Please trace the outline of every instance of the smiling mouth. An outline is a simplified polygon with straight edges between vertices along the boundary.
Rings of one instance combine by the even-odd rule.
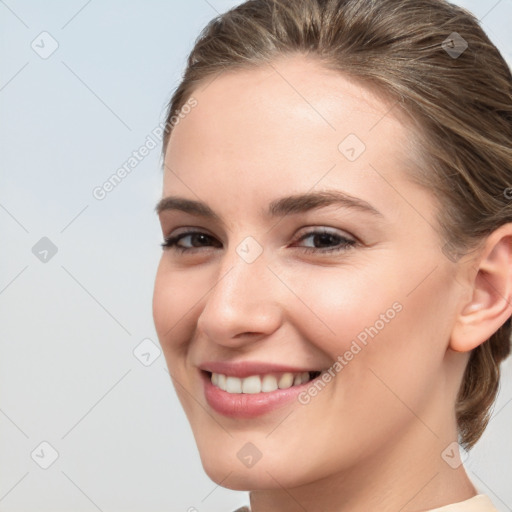
[[[286,372],[275,372],[256,375],[251,375],[244,378],[240,378],[219,373],[215,373],[207,371],[202,372],[207,375],[213,386],[231,394],[245,394],[270,393],[279,389],[286,389],[302,385],[309,382],[321,375],[322,371]]]

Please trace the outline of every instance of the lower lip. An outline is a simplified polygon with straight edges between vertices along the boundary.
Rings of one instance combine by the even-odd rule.
[[[284,389],[280,389],[270,392],[263,392],[251,394],[247,393],[229,393],[212,384],[210,374],[200,370],[201,377],[204,383],[204,391],[206,400],[212,409],[221,414],[234,418],[254,418],[270,412],[291,402],[297,400],[297,396],[316,380],[321,377],[321,375],[303,384]]]

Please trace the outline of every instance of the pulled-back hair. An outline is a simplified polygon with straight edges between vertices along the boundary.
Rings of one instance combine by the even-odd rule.
[[[173,95],[168,107],[163,148],[164,157],[173,126],[173,117],[180,111],[197,87],[225,71],[255,67],[288,55],[302,54],[318,60],[327,68],[338,71],[376,89],[396,104],[415,126],[413,137],[419,167],[411,178],[431,190],[440,205],[437,213],[438,229],[444,254],[454,261],[478,247],[484,238],[501,225],[512,221],[512,140],[512,77],[509,67],[472,14],[443,0],[249,0],[215,18],[201,32],[189,57],[183,79]],[[488,340],[472,350],[455,405],[460,444],[467,449],[472,448],[487,426],[499,386],[500,364],[510,353],[511,322],[510,317]]]

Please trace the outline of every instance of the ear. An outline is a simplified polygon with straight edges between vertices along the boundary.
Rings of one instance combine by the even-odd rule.
[[[488,236],[483,247],[479,252],[479,256],[473,261],[470,284],[471,300],[464,304],[456,320],[450,340],[450,348],[458,352],[467,352],[481,344],[491,337],[505,322],[512,314],[512,222],[501,226]]]

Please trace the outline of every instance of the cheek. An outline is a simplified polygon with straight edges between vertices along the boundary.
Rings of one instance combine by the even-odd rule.
[[[168,274],[165,270],[165,266],[162,258],[159,265],[156,276],[154,285],[152,306],[153,314],[153,318],[157,333],[161,343],[164,341],[164,334],[171,326],[171,313],[174,309],[175,304],[173,300],[172,283],[168,278]]]
[[[440,392],[436,387],[442,380],[443,362],[453,317],[450,302],[453,292],[448,275],[442,275],[441,269],[429,274],[432,264],[414,268],[403,265],[394,269],[399,279],[373,279],[373,286],[363,287],[351,299],[343,294],[343,299],[338,299],[337,308],[340,312],[336,325],[338,337],[337,354],[343,354],[346,362],[338,384],[343,395],[340,405],[351,401],[356,409],[361,405],[360,422],[372,422],[372,415],[377,415],[382,422],[388,421],[388,427],[407,418],[407,410],[400,410],[404,403],[416,411],[422,410]],[[357,389],[357,401],[344,394],[344,389]],[[392,265],[386,268],[391,271]]]
[[[290,297],[290,304],[294,304],[295,320],[299,322],[308,340],[317,345],[334,359],[350,349],[353,341],[358,341],[361,346],[378,332],[379,334],[387,329],[389,324],[398,321],[402,307],[399,300],[400,295],[395,288],[386,282],[378,283],[372,273],[350,266],[323,268],[317,267],[314,272],[304,276],[298,270],[294,276],[290,274],[287,279],[294,283],[294,291],[298,299]]]
[[[368,372],[370,368],[385,379],[386,383],[409,396],[414,401],[420,399],[415,393],[423,393],[425,381],[429,380],[441,367],[450,325],[450,315],[445,302],[435,298],[450,296],[446,279],[437,272],[424,280],[423,266],[415,267],[388,261],[375,270],[344,267],[323,269],[315,269],[315,274],[302,278],[295,276],[295,293],[301,300],[294,307],[294,320],[310,342],[318,347],[334,361],[342,357],[341,365],[333,369],[335,373],[343,373],[343,378],[334,381],[361,382],[372,378],[376,387],[383,387],[376,376]]]
[[[166,260],[164,254],[157,271],[154,288],[152,305],[155,328],[166,357],[169,351],[179,351],[185,347],[184,340],[188,340],[191,332],[190,320],[193,314],[193,307],[201,297],[201,289],[194,285],[188,275],[184,272],[172,270]]]

